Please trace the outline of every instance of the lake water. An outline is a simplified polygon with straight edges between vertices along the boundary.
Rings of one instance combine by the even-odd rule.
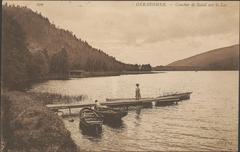
[[[154,150],[161,151],[217,151],[221,150],[226,151],[230,150],[237,151],[238,141],[238,76],[238,71],[220,71],[212,72],[201,71],[197,72],[169,72],[154,74],[130,75],[74,79],[62,81],[58,80],[54,81],[50,81],[33,86],[31,91],[40,92],[47,92],[74,95],[87,95],[89,100],[81,102],[92,102],[96,99],[103,101],[107,98],[113,98],[134,97],[136,83],[140,84],[142,97],[152,97],[160,95],[167,92],[176,92],[193,91],[190,100],[186,100],[176,105],[161,107],[155,107],[147,109],[142,109],[139,116],[133,109],[124,119],[122,123],[119,127],[103,126],[103,134],[99,137],[91,137],[82,134],[78,127],[79,120],[78,117],[74,117],[75,122],[69,122],[67,117],[63,119],[66,127],[71,133],[73,140],[79,145],[81,150],[94,150],[141,151],[150,151]]]

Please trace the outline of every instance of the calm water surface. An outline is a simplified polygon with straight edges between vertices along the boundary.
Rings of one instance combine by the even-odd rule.
[[[81,102],[92,102],[96,99],[103,101],[107,98],[113,98],[134,97],[135,83],[140,83],[142,97],[150,97],[157,96],[166,92],[177,92],[192,91],[191,99],[181,102],[177,105],[162,107],[155,107],[147,109],[142,109],[140,115],[137,115],[135,110],[130,111],[128,115],[124,117],[121,125],[116,127],[104,125],[101,137],[90,137],[82,134],[78,127],[79,119],[74,117],[75,122],[68,122],[69,118],[64,120],[66,128],[70,130],[73,140],[84,150],[113,150],[122,151],[126,150],[141,151],[151,150],[164,151],[197,151],[202,150],[211,151],[228,150],[237,151],[238,127],[238,72],[228,71],[216,72],[169,72],[156,74],[128,75],[109,77],[103,77],[74,79],[63,81],[50,81],[33,86],[31,91],[40,92],[47,92],[74,95],[87,95],[89,100]]]

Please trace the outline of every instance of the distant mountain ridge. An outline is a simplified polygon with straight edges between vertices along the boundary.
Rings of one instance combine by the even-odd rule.
[[[195,55],[191,57],[176,61],[169,64],[165,66],[159,66],[154,69],[157,70],[238,70],[239,68],[239,44],[235,45],[229,46],[228,47],[220,48],[209,51],[199,54]]]

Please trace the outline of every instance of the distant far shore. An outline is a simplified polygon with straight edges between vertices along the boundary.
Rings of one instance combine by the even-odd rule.
[[[194,72],[199,71],[239,71],[239,69],[223,69],[225,70],[221,69],[217,69],[213,70],[211,69],[207,69],[203,70],[205,69],[200,70],[196,70],[188,69],[190,70],[184,69],[174,69],[176,70],[168,69],[170,70],[165,69],[163,70],[154,70],[157,72],[165,72],[170,71],[168,72],[173,71],[194,71],[192,72],[196,71]]]
[[[136,74],[148,74],[163,73],[160,71],[120,71],[122,72],[114,71],[109,71],[105,72],[101,71],[103,72],[85,72],[73,73],[71,74],[70,72],[69,78],[80,78],[95,77],[111,76],[129,75]]]
[[[85,72],[77,74],[69,74],[69,77],[65,79],[72,78],[80,78],[97,77],[102,77],[113,76],[128,75],[145,74],[154,74],[167,72],[176,71],[190,71],[194,72],[201,71],[238,71],[240,70],[224,69],[226,70],[219,69],[213,70],[203,69],[199,70],[185,69],[164,69],[162,70],[143,71],[123,71],[121,72],[117,71],[97,72]],[[51,79],[59,79],[55,77]]]
[[[152,70],[157,71],[239,71],[239,67],[237,66],[228,67],[222,66],[216,67],[212,67],[208,66],[210,67],[193,66],[155,66],[157,67],[153,67]]]

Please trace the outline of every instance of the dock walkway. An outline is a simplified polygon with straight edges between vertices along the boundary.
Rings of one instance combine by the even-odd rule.
[[[173,103],[177,103],[182,100],[189,99],[192,92],[187,92],[185,93],[178,93],[169,95],[161,96],[154,98],[143,98],[139,100],[137,100],[134,98],[122,98],[110,99],[106,99],[106,102],[101,102],[101,105],[103,105],[111,107],[121,107],[140,106],[147,107],[152,106],[153,102],[157,106],[175,104]],[[76,108],[90,107],[95,105],[93,102],[92,104],[86,103],[78,103],[76,104],[50,104],[46,105],[47,107],[53,111],[57,112],[61,109],[69,109],[70,115],[71,113],[71,109]]]

